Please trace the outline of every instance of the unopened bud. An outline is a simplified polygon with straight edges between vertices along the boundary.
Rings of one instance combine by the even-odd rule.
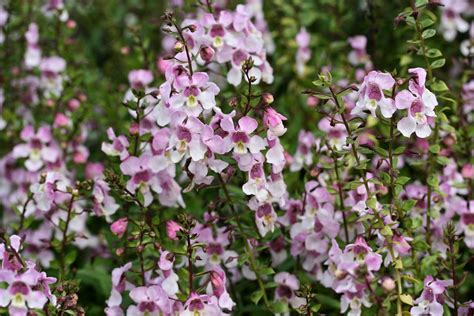
[[[118,248],[115,250],[115,254],[120,257],[121,256],[125,253],[125,249],[123,248]]]
[[[263,102],[268,105],[272,104],[274,102],[274,98],[272,94],[267,92],[263,94],[262,97]]]
[[[134,136],[139,134],[139,126],[137,122],[132,122],[130,127],[129,130],[130,135]]]
[[[206,62],[211,62],[215,54],[215,52],[213,48],[209,46],[203,46],[200,51],[200,55],[202,59]]]
[[[184,49],[184,45],[181,41],[177,41],[174,46],[174,51],[177,53],[179,53],[183,51]]]
[[[238,101],[237,97],[232,97],[229,101],[229,106],[232,107],[237,107],[238,105]]]
[[[382,282],[382,286],[384,290],[389,291],[389,292],[394,290],[396,285],[393,279],[389,277],[385,277]]]

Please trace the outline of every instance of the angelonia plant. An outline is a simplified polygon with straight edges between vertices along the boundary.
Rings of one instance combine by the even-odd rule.
[[[73,1],[62,0],[0,1],[0,315],[106,315],[110,316],[165,315],[474,315],[474,146],[474,3],[469,0],[346,1],[266,0]]]

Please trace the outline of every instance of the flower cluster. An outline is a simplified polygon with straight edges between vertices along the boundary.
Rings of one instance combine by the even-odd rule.
[[[474,307],[469,295],[473,285],[469,278],[474,244],[474,153],[471,147],[474,103],[472,8],[467,1],[412,1],[408,8],[394,4],[383,8],[371,3],[361,6],[314,1],[246,0],[235,4],[225,0],[158,3],[104,3],[104,8],[55,0],[24,4],[8,1],[0,5],[0,131],[0,312],[15,315],[80,315],[102,313],[110,316],[155,315],[308,314],[393,315],[471,315]],[[401,13],[379,15],[395,8]],[[160,41],[150,40],[161,30]],[[106,36],[110,45],[98,45]],[[382,26],[396,26],[389,33]]]

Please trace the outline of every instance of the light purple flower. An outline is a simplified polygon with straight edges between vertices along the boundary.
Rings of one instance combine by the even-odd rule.
[[[446,287],[452,286],[453,283],[452,280],[441,280],[435,279],[431,276],[427,276],[424,281],[424,289],[419,298],[415,300],[416,306],[412,307],[410,310],[411,315],[424,315],[443,316],[443,304],[445,303],[445,299],[443,296],[446,291]]]
[[[142,89],[148,86],[153,80],[153,74],[151,71],[144,69],[140,69],[136,70],[133,70],[128,74],[128,78],[130,85],[133,89]]]
[[[225,118],[221,122],[221,126],[223,130],[229,133],[230,142],[231,142],[233,149],[236,154],[243,155],[249,153],[255,154],[259,153],[264,149],[266,145],[264,140],[260,136],[256,135],[252,135],[258,126],[258,122],[254,119],[248,116],[245,116],[239,119],[237,127],[238,128],[234,127],[234,123],[230,117]]]
[[[25,167],[30,171],[34,172],[38,171],[48,163],[54,163],[60,158],[60,152],[55,143],[50,128],[46,126],[40,127],[36,133],[32,125],[27,125],[22,131],[20,135],[21,139],[26,143],[16,145],[13,150],[13,158],[27,158],[25,162]]]
[[[395,81],[389,73],[384,73],[375,71],[371,71],[364,79],[359,91],[358,101],[356,102],[356,106],[352,109],[351,114],[356,115],[360,115],[365,111],[369,111],[375,118],[377,108],[380,108],[382,115],[386,118],[391,118],[396,109],[393,103],[393,100],[385,97],[384,90],[389,90],[393,88]]]
[[[129,295],[130,297],[137,305],[131,305],[127,310],[127,315],[132,316],[170,314],[172,311],[172,305],[167,293],[159,286],[154,286],[146,287],[143,286],[132,289]]]
[[[437,117],[433,109],[438,105],[438,103],[434,94],[425,87],[426,70],[420,68],[409,69],[409,73],[413,76],[409,83],[409,90],[404,90],[398,93],[395,98],[395,104],[398,109],[407,109],[408,115],[400,120],[397,125],[398,130],[406,137],[410,137],[414,131],[419,138],[427,138],[431,133],[431,129],[429,125],[429,118]]]

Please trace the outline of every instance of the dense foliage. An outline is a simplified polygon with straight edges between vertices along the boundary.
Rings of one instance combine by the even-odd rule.
[[[333,315],[474,315],[474,162],[472,142],[474,135],[474,3],[469,0],[353,0],[179,0],[159,1],[117,0],[0,0],[0,313],[14,315],[270,315],[274,314]]]

